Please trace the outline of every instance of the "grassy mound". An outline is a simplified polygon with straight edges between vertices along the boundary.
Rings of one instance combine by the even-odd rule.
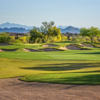
[[[30,82],[44,82],[55,83],[59,84],[57,83],[61,84],[65,84],[80,85],[100,85],[100,73],[60,73],[56,74],[45,74],[33,76],[29,76],[20,78],[20,80]]]

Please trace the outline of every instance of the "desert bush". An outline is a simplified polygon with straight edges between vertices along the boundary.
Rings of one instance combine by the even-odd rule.
[[[81,43],[86,41],[84,37],[80,36],[73,36],[72,39],[72,41]]]
[[[66,41],[67,40],[67,36],[64,36],[62,33],[60,38],[62,42],[63,41]]]
[[[100,36],[97,37],[98,42],[100,42]]]
[[[15,36],[11,36],[11,40],[9,40],[13,43],[15,40]]]
[[[28,44],[30,40],[30,36],[26,36],[26,40]]]
[[[16,43],[23,43],[18,39],[17,39],[13,42]]]
[[[23,43],[27,43],[27,41],[26,36],[22,36],[24,37],[20,37],[19,40]]]
[[[97,37],[93,37],[93,43],[98,43],[98,41]]]
[[[49,41],[47,41],[48,36],[46,35],[45,34],[42,38],[42,42],[44,43]]]
[[[8,33],[4,32],[0,34],[0,43],[9,43],[11,39],[11,38]]]
[[[90,37],[86,36],[86,38],[85,36],[86,42],[90,43],[91,41]]]

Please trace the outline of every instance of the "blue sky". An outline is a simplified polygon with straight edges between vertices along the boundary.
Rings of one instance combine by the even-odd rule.
[[[89,27],[93,26],[98,27],[100,28],[100,0],[0,0],[0,24],[3,23],[8,22],[12,23],[16,23],[24,25],[33,26],[40,26],[42,22],[47,21],[54,21],[57,26],[60,25],[67,26],[72,25],[70,26],[81,27]]]

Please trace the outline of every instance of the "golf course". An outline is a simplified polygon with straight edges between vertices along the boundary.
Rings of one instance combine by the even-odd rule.
[[[100,100],[100,31],[99,29],[95,27],[87,28],[82,28],[80,29],[80,33],[76,34],[66,33],[61,33],[61,30],[55,26],[53,21],[49,22],[42,22],[42,26],[39,28],[35,27],[32,29],[30,29],[29,33],[24,34],[20,33],[5,33],[7,32],[0,33],[0,100]]]
[[[1,52],[0,53],[0,79],[7,78],[21,77],[20,80],[30,82],[42,82],[66,84],[87,85],[100,85],[100,49],[99,47],[95,47],[91,44],[84,44],[88,46],[91,45],[94,47],[88,47],[82,46],[78,43],[68,42],[70,41],[66,41],[62,42],[58,42],[50,44],[43,43],[31,44],[19,44],[5,45],[1,45],[0,48]],[[71,46],[71,50],[67,48],[67,46]],[[75,50],[74,51],[75,48],[76,47],[81,49]],[[61,48],[66,48],[65,47],[68,49],[63,49]],[[49,47],[44,47],[47,45]],[[98,45],[100,44],[95,44]],[[44,50],[47,49],[46,51]]]

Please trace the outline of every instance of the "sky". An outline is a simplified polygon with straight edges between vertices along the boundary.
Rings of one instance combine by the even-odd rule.
[[[48,21],[46,22],[54,21],[57,26],[61,25],[64,26],[69,26],[80,27],[78,28],[84,27],[88,28],[92,26],[100,28],[100,0],[0,0],[0,24],[7,22],[20,24],[30,26],[38,26],[38,27],[43,23],[41,22]]]

